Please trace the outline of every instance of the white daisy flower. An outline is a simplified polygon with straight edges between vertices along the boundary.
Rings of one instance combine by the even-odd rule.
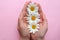
[[[33,24],[32,22],[29,26],[28,24],[28,28],[31,34],[32,32],[33,34],[39,30],[39,27],[40,25],[33,22]]]
[[[28,21],[30,25],[33,21],[34,22],[36,23],[40,22],[40,14],[36,13],[34,14],[29,14],[27,18],[26,16],[27,20],[27,23]]]
[[[28,13],[30,14],[38,12],[38,8],[37,5],[33,4],[35,3],[30,3],[27,8]]]

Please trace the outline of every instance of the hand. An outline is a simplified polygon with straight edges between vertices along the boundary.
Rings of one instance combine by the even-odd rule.
[[[24,17],[28,14],[26,10],[27,9],[27,5],[31,2],[27,2],[24,6],[23,10],[22,10],[18,19],[18,30],[20,34],[21,40],[30,40],[30,36],[32,40],[42,40],[44,37],[47,31],[48,27],[47,20],[41,9],[40,5],[36,3],[39,8],[39,11],[37,12],[39,12],[41,16],[41,20],[43,20],[38,24],[40,24],[40,28],[39,31],[34,34],[31,34],[31,37],[29,31],[27,28],[27,24],[28,25],[25,18]]]
[[[29,37],[30,39],[30,35],[29,31],[27,27],[28,27],[27,24],[25,17],[26,17],[27,13],[27,7],[30,2],[31,1],[27,2],[26,3],[23,8],[18,19],[18,28],[17,26],[20,36],[20,40],[30,40]]]
[[[41,17],[41,22],[39,22],[40,26],[40,27],[39,31],[34,34],[31,34],[31,36],[32,40],[43,40],[48,28],[48,25],[46,17],[42,11],[41,6],[39,4],[35,3],[39,8],[39,11],[38,11]]]

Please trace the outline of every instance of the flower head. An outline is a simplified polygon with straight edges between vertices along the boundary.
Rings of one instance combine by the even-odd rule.
[[[27,10],[29,14],[38,12],[38,8],[37,5],[33,4],[35,3],[30,3],[27,8]]]
[[[29,14],[27,18],[27,23],[28,21],[30,25],[31,22],[39,23],[37,22],[40,22],[40,14],[36,13],[34,14]]]
[[[38,31],[40,25],[33,22],[34,23],[29,24],[28,27],[30,31],[30,33],[34,33],[33,34]]]

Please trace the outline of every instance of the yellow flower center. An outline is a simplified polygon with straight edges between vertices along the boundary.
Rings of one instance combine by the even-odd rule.
[[[36,10],[35,9],[34,6],[31,6],[30,9],[32,11]]]
[[[32,16],[31,18],[33,21],[36,20],[36,16]]]
[[[36,29],[36,25],[32,25],[32,29]]]

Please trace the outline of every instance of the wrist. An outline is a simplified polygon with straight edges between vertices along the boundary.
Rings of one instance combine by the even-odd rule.
[[[21,37],[20,35],[20,40],[29,40],[29,38],[27,37]]]
[[[36,39],[31,39],[34,40],[44,40],[44,38],[34,38]]]

